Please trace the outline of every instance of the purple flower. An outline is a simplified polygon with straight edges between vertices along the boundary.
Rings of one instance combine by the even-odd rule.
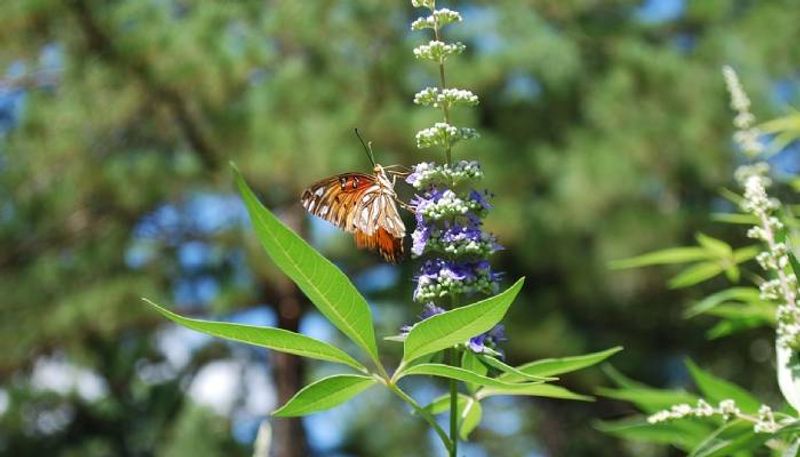
[[[417,322],[423,321],[431,317],[445,312],[445,310],[439,307],[432,303],[428,303],[424,305],[423,310],[418,316]],[[401,334],[407,334],[411,329],[414,325],[405,325],[400,328]]]
[[[470,191],[469,198],[470,199],[479,204],[483,207],[483,209],[488,211],[492,206],[488,201],[487,197],[489,197],[489,192],[485,190],[483,194],[473,189]]]
[[[507,340],[505,334],[505,328],[503,324],[498,324],[487,332],[472,338],[468,341],[467,346],[470,350],[477,354],[486,353],[499,353],[502,357],[502,352],[498,348],[498,344]]]

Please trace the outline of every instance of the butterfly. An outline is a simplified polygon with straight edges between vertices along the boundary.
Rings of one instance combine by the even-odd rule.
[[[404,254],[403,242],[406,230],[397,208],[398,197],[394,189],[395,179],[401,173],[391,172],[374,161],[370,143],[364,146],[368,156],[373,164],[373,174],[353,172],[339,174],[316,182],[303,191],[301,198],[301,204],[308,212],[325,220],[345,231],[353,234],[357,248],[375,250],[388,262],[397,263]]]

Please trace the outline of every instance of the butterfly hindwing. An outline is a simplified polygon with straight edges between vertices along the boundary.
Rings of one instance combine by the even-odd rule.
[[[399,215],[396,204],[397,197],[394,191],[392,183],[380,167],[376,167],[376,175],[370,175],[359,173],[345,173],[317,182],[304,191],[301,198],[302,205],[311,213],[354,235],[358,247],[378,251],[387,261],[397,262],[403,253],[402,241],[405,235],[405,227]]]

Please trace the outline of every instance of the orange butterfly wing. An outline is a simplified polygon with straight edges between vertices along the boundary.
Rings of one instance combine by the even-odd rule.
[[[403,239],[405,235],[405,227],[398,213],[395,201],[396,195],[388,178],[381,171],[373,175],[358,173],[346,173],[322,180],[314,184],[304,191],[301,197],[301,203],[310,213],[332,223],[341,229],[354,234],[357,247],[378,251],[386,261],[397,262],[403,253]]]

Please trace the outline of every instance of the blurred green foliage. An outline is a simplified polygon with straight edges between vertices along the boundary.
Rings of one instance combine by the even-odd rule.
[[[410,99],[430,76],[411,55],[411,7],[403,1],[356,0],[201,2],[197,1],[19,0],[3,3],[0,18],[0,69],[9,69],[5,84],[24,92],[24,106],[0,140],[0,367],[5,411],[0,418],[0,452],[9,455],[250,455],[250,443],[233,437],[230,418],[192,403],[185,391],[205,366],[230,357],[264,359],[215,342],[191,353],[190,361],[158,382],[142,376],[142,368],[166,363],[157,340],[167,326],[138,300],[142,295],[170,303],[187,279],[212,279],[213,293],[180,300],[181,311],[205,316],[277,304],[285,292],[279,273],[260,256],[255,239],[236,224],[209,231],[201,224],[197,196],[233,194],[227,162],[234,159],[268,206],[290,219],[302,214],[296,199],[304,185],[335,172],[368,169],[351,131],[356,125],[374,142],[380,162],[410,164],[428,157],[413,147],[413,132],[432,121]],[[466,23],[453,34],[470,47],[449,69],[450,80],[479,94],[482,104],[460,121],[477,127],[484,136],[459,152],[482,161],[497,209],[487,223],[508,249],[498,259],[510,277],[528,276],[530,284],[508,318],[508,362],[587,352],[621,344],[627,348],[614,362],[624,372],[651,385],[679,387],[689,382],[682,355],[695,353],[698,364],[767,400],[773,386],[769,332],[757,330],[713,344],[703,339],[706,323],[682,320],[683,302],[703,296],[703,289],[665,291],[663,284],[675,271],[644,269],[622,272],[607,269],[609,261],[668,246],[689,245],[698,230],[738,246],[743,239],[736,227],[708,227],[708,213],[725,205],[717,190],[730,181],[735,159],[730,142],[730,115],[719,69],[724,62],[737,68],[764,120],[784,109],[773,97],[776,81],[797,81],[800,12],[795,1],[687,1],[681,15],[663,21],[643,17],[639,0],[505,0],[501,2],[458,2]],[[488,455],[528,456],[533,448],[547,455],[668,456],[668,449],[624,443],[590,428],[590,418],[614,419],[632,411],[627,405],[602,400],[592,405],[517,400],[485,404],[486,423],[472,434]],[[419,455],[424,427],[400,413],[396,402],[377,394],[351,414],[339,450],[352,455]],[[389,335],[419,312],[410,301],[410,262],[393,286],[369,293],[384,320],[378,335]],[[106,386],[99,397],[41,387],[42,360],[58,360],[89,370]],[[354,249],[345,236],[320,237],[314,229],[310,237],[355,278],[373,269],[379,259]],[[189,269],[180,259],[184,245],[201,242],[211,253],[199,268]],[[565,378],[568,385],[586,393],[605,381],[596,371]],[[517,414],[513,426],[494,426],[494,418]],[[43,56],[56,53],[55,65]]]

